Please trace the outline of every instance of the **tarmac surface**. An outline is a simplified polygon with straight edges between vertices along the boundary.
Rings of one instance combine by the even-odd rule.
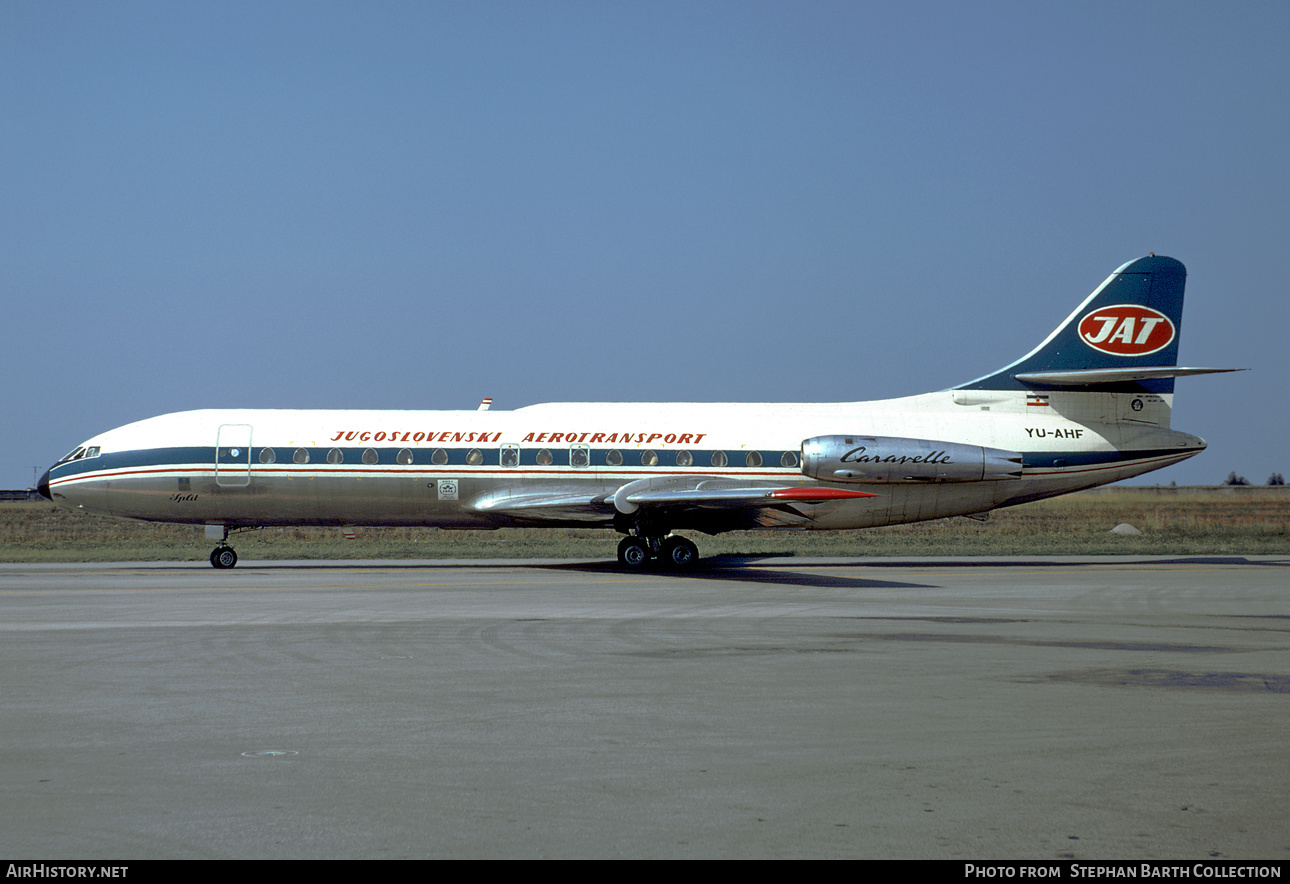
[[[694,574],[625,574],[606,564],[581,562],[243,562],[232,572],[197,564],[0,565],[0,855],[9,859],[555,857],[857,857],[962,859],[1290,859],[1290,557],[1196,556],[974,559],[714,559]]]

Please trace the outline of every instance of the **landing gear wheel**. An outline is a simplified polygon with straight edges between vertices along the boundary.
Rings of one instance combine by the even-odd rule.
[[[694,543],[684,537],[676,536],[670,536],[663,541],[659,557],[661,561],[666,567],[677,570],[689,570],[695,567],[699,558],[698,548]]]
[[[620,565],[632,569],[639,569],[644,567],[648,564],[650,557],[650,551],[646,542],[638,537],[625,537],[618,546],[618,560]]]
[[[225,546],[219,546],[211,553],[210,560],[212,566],[218,569],[231,569],[236,565],[238,558],[236,553],[231,547]]]

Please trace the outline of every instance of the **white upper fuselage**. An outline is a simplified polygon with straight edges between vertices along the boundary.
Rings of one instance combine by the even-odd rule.
[[[758,524],[821,528],[861,527],[973,512],[1126,478],[1191,456],[1205,447],[1201,439],[1167,429],[1171,395],[1055,391],[1039,397],[1022,392],[954,390],[889,400],[834,404],[648,403],[550,403],[503,411],[203,410],[153,417],[100,434],[81,446],[96,455],[63,462],[51,470],[49,485],[56,501],[114,515],[162,521],[227,524],[420,524],[487,527],[499,524],[610,524],[615,513],[602,502],[579,507],[554,505],[568,497],[605,495],[635,480],[803,487],[833,483],[802,475],[801,448],[805,439],[836,434],[950,442],[1023,454],[1022,478],[961,484],[839,484],[877,497],[797,507],[802,518],[765,520]],[[684,524],[715,531],[742,526],[716,513],[710,525],[696,512]]]

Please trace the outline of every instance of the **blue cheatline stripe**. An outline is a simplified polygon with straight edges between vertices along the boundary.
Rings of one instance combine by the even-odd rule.
[[[363,455],[370,447],[341,447],[341,464],[330,464],[327,459],[332,447],[304,447],[310,456],[307,464],[295,464],[293,458],[298,446],[274,448],[273,464],[260,463],[264,446],[251,449],[250,465],[253,470],[264,468],[309,470],[340,466],[359,468],[367,466],[462,467],[500,467],[500,447],[444,449],[448,457],[444,464],[433,463],[434,448],[407,448],[412,454],[412,464],[398,464],[397,457],[404,447],[371,448],[379,455],[375,464],[364,464]],[[51,480],[64,480],[85,474],[145,467],[160,467],[199,464],[214,466],[217,453],[216,448],[195,446],[146,449],[108,453],[59,465],[51,471]],[[612,468],[637,470],[666,467],[676,469],[677,449],[651,449],[659,460],[652,468],[641,465],[642,449],[589,449],[589,469]],[[798,452],[791,452],[798,465],[788,468],[780,466],[784,451],[757,451],[763,463],[753,468],[746,463],[747,450],[725,451],[729,463],[719,469],[711,466],[714,449],[691,450],[692,465],[681,469],[700,471],[716,469],[740,471],[752,469],[779,471],[786,469],[799,470]],[[568,448],[520,448],[518,467],[540,466],[537,461],[539,452],[548,451],[552,458],[551,467],[569,467],[570,452]],[[219,449],[219,466],[247,466],[245,453],[232,458],[225,449]],[[611,465],[606,459],[611,450],[618,450],[623,462]],[[467,460],[472,451],[478,451],[480,461],[473,464]]]
[[[120,452],[104,453],[94,458],[85,458],[59,465],[51,469],[51,480],[71,478],[81,474],[148,466],[170,466],[182,464],[214,464],[215,448],[210,446],[203,447],[195,446],[135,450]]]
[[[396,457],[401,448],[379,448],[377,464],[363,464],[362,455],[366,448],[342,448],[343,462],[337,465],[326,462],[329,448],[309,447],[310,463],[298,465],[291,460],[295,447],[276,449],[274,464],[259,463],[262,448],[252,448],[251,471],[262,475],[292,472],[322,475],[359,475],[365,473],[396,475],[410,471],[429,472],[477,473],[492,475],[575,475],[584,470],[633,476],[653,470],[682,471],[686,473],[777,477],[800,474],[800,465],[789,468],[779,466],[780,451],[761,451],[762,466],[749,468],[742,457],[747,451],[726,452],[730,461],[724,468],[711,466],[712,449],[690,450],[694,463],[688,467],[675,466],[675,450],[656,450],[660,463],[650,467],[640,465],[641,449],[624,450],[622,464],[610,466],[605,460],[610,449],[592,449],[589,468],[569,467],[569,449],[549,449],[554,462],[549,465],[537,464],[538,449],[520,449],[520,463],[513,467],[499,465],[499,448],[478,449],[483,458],[480,464],[467,463],[470,448],[444,449],[449,457],[445,464],[432,463],[433,449],[413,449],[413,464],[397,464]],[[216,451],[213,447],[176,447],[111,453],[58,465],[51,471],[51,484],[82,478],[108,477],[116,473],[127,475],[214,471]],[[1183,457],[1195,452],[1173,448],[1124,451],[1052,451],[1023,453],[1023,467],[1027,470],[1039,470],[1109,466],[1159,458]],[[239,457],[238,465],[244,468],[246,462]]]
[[[1151,459],[1164,456],[1173,456],[1196,453],[1190,450],[1181,452],[1178,448],[1123,451],[1097,452],[1028,452],[1023,454],[1023,468],[1031,469],[1105,465]]]

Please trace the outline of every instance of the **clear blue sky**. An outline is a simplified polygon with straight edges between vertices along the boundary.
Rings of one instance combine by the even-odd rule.
[[[1119,264],[1152,251],[1181,259],[1190,269],[1180,360],[1187,365],[1252,367],[1251,373],[1180,380],[1173,425],[1208,438],[1209,452],[1142,481],[1212,484],[1234,469],[1261,484],[1273,470],[1290,474],[1286,393],[1290,303],[1281,269],[1290,239],[1290,3],[1278,2],[867,3],[647,2],[5,2],[0,5],[0,292],[5,334],[0,359],[0,487],[25,487],[59,456],[95,432],[156,414],[196,407],[472,408],[486,395],[502,408],[559,400],[842,401],[912,395],[973,379],[1028,351]]]

